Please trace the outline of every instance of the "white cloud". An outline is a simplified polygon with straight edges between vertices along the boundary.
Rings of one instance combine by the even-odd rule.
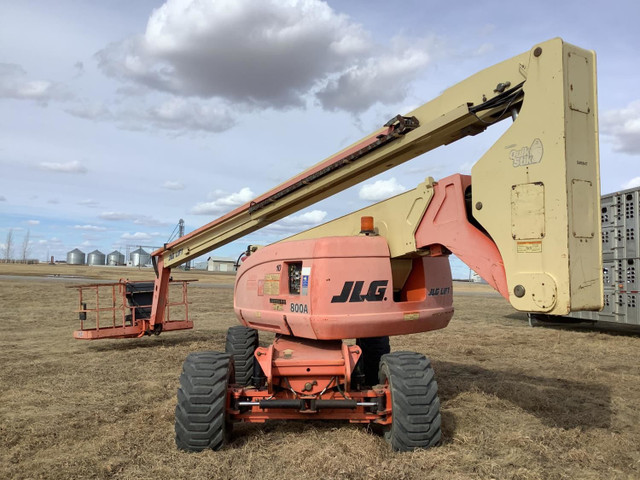
[[[606,111],[600,117],[601,132],[610,138],[616,151],[636,155],[640,154],[640,99],[632,102],[623,108]]]
[[[494,45],[490,43],[483,43],[474,51],[475,55],[479,56],[484,55],[491,52],[495,49]]]
[[[280,223],[286,226],[303,227],[307,227],[315,226],[323,222],[327,215],[326,211],[317,210],[313,210],[294,216],[290,216],[283,219]]]
[[[74,64],[74,68],[76,71],[76,77],[77,77],[81,76],[84,72],[84,64],[82,61],[78,61]]]
[[[33,226],[41,224],[39,220],[28,220],[26,223],[29,225],[33,225]]]
[[[49,204],[58,204],[61,202],[57,199],[51,199],[46,202]]]
[[[414,80],[418,74],[429,63],[429,56],[426,49],[402,46],[398,46],[393,51],[379,57],[372,57],[352,67],[332,80],[318,92],[317,96],[324,108],[331,110],[341,109],[356,113],[363,112],[371,106],[373,99],[384,104],[389,104],[402,101],[406,97],[409,85],[409,80]]]
[[[371,35],[347,16],[336,12],[325,2],[318,0],[267,0],[259,2],[248,0],[169,0],[151,14],[145,32],[108,46],[96,54],[99,68],[107,75],[152,89],[177,95],[216,99],[254,108],[284,108],[305,105],[308,98],[324,85],[319,101],[327,108],[362,111],[377,102],[388,103],[404,98],[407,86],[417,71],[425,66],[428,58],[421,50],[412,46],[418,43],[415,39],[397,49],[374,44]],[[229,115],[224,112],[213,112],[210,116],[221,123],[205,119],[206,130],[217,131],[223,126],[228,126]],[[174,112],[166,120],[161,110],[156,112],[158,124],[175,125]],[[204,125],[190,112],[188,118],[201,130]],[[179,106],[181,119],[194,106]],[[168,110],[175,110],[176,106],[169,105]]]
[[[165,221],[160,220],[153,217],[143,215],[133,219],[133,223],[136,225],[139,225],[151,227],[158,227],[170,225],[170,223]]]
[[[65,100],[71,98],[70,92],[61,84],[43,80],[31,80],[27,78],[27,72],[17,64],[0,63],[0,98],[7,98],[33,100],[44,106],[51,100]]]
[[[7,200],[5,196],[1,195],[0,196],[0,201],[5,201]]]
[[[271,1],[232,0],[203,1],[199,0],[169,0],[150,15],[145,33],[108,47],[97,54],[100,67],[109,75],[136,81],[155,89],[182,95],[193,95],[201,97],[223,97],[239,103],[264,104],[281,107],[301,104],[300,94],[309,91],[320,77],[348,65],[353,56],[370,48],[370,40],[360,26],[350,21],[346,16],[335,13],[326,3],[315,0]]]
[[[91,199],[85,199],[78,202],[78,205],[86,206],[90,207],[94,207],[99,205],[99,202],[95,200]]]
[[[296,215],[292,215],[266,227],[262,231],[261,229],[262,234],[270,235],[274,235],[281,237],[284,235],[291,235],[311,228],[323,223],[327,215],[327,211],[317,210],[312,210]]]
[[[161,187],[166,189],[173,190],[183,190],[185,187],[183,183],[182,182],[174,181],[165,181]]]
[[[154,107],[147,109],[142,116],[141,120],[148,122],[155,127],[167,130],[180,131],[191,131],[222,132],[232,127],[236,123],[228,109],[222,106],[200,100],[195,102],[179,98],[172,98]]]
[[[119,212],[104,212],[97,216],[102,220],[113,221],[123,221],[132,222],[133,224],[153,227],[154,226],[165,226],[169,225],[169,223],[159,220],[149,216],[136,214],[132,214]]]
[[[118,212],[104,212],[97,216],[101,219],[109,221],[128,221],[133,220],[134,216],[130,214]]]
[[[622,186],[622,189],[632,189],[630,188],[640,187],[640,176],[637,176],[624,183]]]
[[[199,203],[192,208],[191,213],[199,215],[213,215],[225,213],[233,209],[248,202],[254,198],[254,194],[248,187],[244,187],[239,191],[222,197],[219,191],[216,192],[218,198],[210,202]]]
[[[95,102],[85,99],[77,101],[65,109],[66,113],[79,118],[97,121],[108,121],[116,123],[121,129],[136,131],[157,129],[181,133],[190,131],[213,132],[222,132],[234,126],[235,122],[228,108],[219,102],[202,99],[194,101],[174,97],[170,98],[160,97],[165,99],[158,100],[158,96],[154,96],[152,100],[139,98],[134,101],[127,101],[108,106],[101,102]]]
[[[153,239],[162,235],[162,234],[158,232],[149,233],[143,232],[127,233],[122,234],[121,239],[124,240],[139,242],[145,242],[145,241],[149,242],[155,240]]]
[[[73,116],[90,120],[111,120],[114,116],[108,106],[101,102],[84,99],[80,99],[66,108],[64,111]]]
[[[379,180],[371,184],[366,184],[361,187],[359,191],[359,199],[377,202],[391,197],[406,191],[406,188],[402,185],[398,183],[394,176],[388,180]]]
[[[76,225],[72,228],[86,231],[104,231],[108,230],[104,227],[88,224],[84,225]]]
[[[151,240],[151,236],[147,233],[143,232],[136,232],[132,234],[130,233],[125,233],[120,237],[124,240],[147,241]]]
[[[66,163],[46,162],[42,162],[38,164],[38,167],[43,170],[48,171],[63,173],[73,173],[71,174],[79,173],[83,174],[88,172],[87,168],[78,161],[71,161]]]

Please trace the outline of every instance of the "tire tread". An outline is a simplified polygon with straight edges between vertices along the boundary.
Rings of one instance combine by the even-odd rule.
[[[175,439],[177,447],[182,450],[195,452],[207,449],[219,450],[225,444],[230,431],[230,425],[226,421],[227,386],[230,380],[233,381],[233,369],[230,354],[209,351],[190,353],[183,364],[183,370],[180,376],[180,386],[177,392],[177,403],[175,411]]]
[[[228,328],[225,346],[225,352],[231,355],[234,361],[235,375],[235,380],[238,385],[246,386],[250,384],[254,373],[254,352],[258,345],[258,334],[257,330],[240,325]]]
[[[382,357],[379,379],[382,384],[389,379],[392,401],[392,423],[385,433],[385,437],[395,451],[409,451],[419,448],[429,448],[439,443],[441,439],[441,426],[440,403],[437,393],[437,384],[432,366],[428,358],[418,353],[401,351],[387,354]]]

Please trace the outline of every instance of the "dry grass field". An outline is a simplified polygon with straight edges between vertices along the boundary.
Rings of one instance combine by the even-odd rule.
[[[84,478],[339,479],[583,479],[640,478],[640,337],[629,334],[611,334],[588,330],[529,328],[524,315],[514,311],[503,299],[474,286],[456,288],[456,314],[448,328],[438,332],[392,338],[392,348],[414,350],[431,356],[438,378],[443,416],[443,445],[430,450],[402,454],[392,453],[385,442],[361,426],[338,423],[280,423],[237,426],[230,447],[220,452],[184,453],[174,448],[173,413],[181,363],[189,351],[224,348],[225,329],[235,324],[232,308],[232,277],[178,272],[176,278],[200,278],[202,286],[190,290],[195,330],[131,340],[75,341],[71,336],[78,323],[73,312],[77,301],[72,280],[43,278],[44,274],[75,275],[99,279],[150,278],[152,272],[82,267],[0,265],[0,303],[2,307],[0,343],[0,478]]]

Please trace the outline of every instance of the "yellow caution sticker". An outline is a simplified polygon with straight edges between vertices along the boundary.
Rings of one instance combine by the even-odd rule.
[[[539,241],[517,241],[517,253],[538,253],[542,252],[542,241],[538,240]]]
[[[266,274],[264,278],[264,282],[263,289],[264,295],[279,295],[280,291],[280,274]]]

